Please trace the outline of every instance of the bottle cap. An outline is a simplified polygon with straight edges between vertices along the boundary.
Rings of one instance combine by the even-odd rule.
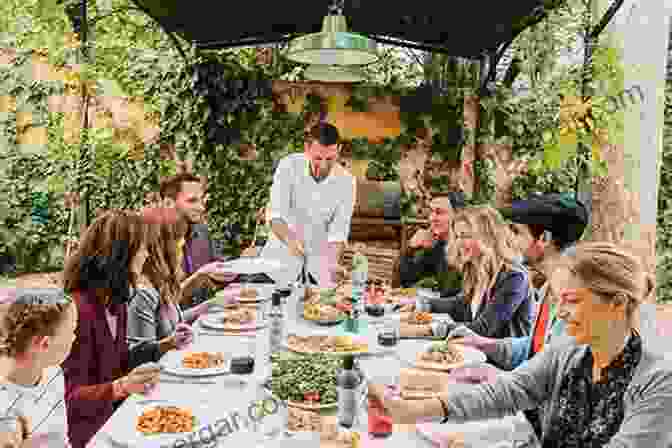
[[[354,358],[352,355],[348,355],[344,357],[343,363],[344,369],[349,370],[353,370],[354,366]]]

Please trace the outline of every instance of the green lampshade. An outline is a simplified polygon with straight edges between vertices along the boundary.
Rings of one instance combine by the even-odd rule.
[[[324,18],[322,31],[297,38],[291,41],[286,57],[293,61],[306,64],[334,66],[365,65],[374,62],[379,58],[376,42],[364,36],[348,32],[346,20],[343,15],[329,15]]]
[[[308,79],[314,81],[341,83],[353,83],[363,81],[366,77],[360,68],[356,67],[332,65],[311,65],[304,71],[304,76]]]

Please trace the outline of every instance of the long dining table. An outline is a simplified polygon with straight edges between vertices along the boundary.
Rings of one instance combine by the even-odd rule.
[[[139,408],[153,400],[176,403],[184,407],[201,409],[213,422],[233,409],[245,409],[271,374],[269,327],[259,329],[253,333],[244,333],[233,335],[206,329],[199,320],[194,325],[196,336],[194,342],[186,351],[218,351],[232,357],[251,356],[255,359],[254,373],[247,375],[224,375],[207,377],[187,378],[162,373],[158,387],[148,396],[134,395],[126,399],[90,442],[89,446],[96,448],[128,448],[135,447],[178,448],[182,447],[211,448],[230,446],[235,441],[230,438],[208,443],[174,444],[164,445],[124,441],[132,440]],[[520,442],[530,435],[521,414],[503,419],[455,424],[433,425],[442,433],[464,433],[467,448],[516,448],[528,446]],[[398,380],[399,371],[410,367],[400,354],[420,350],[429,342],[420,340],[402,340],[393,348],[379,346],[376,329],[382,324],[384,318],[372,318],[367,316],[362,319],[366,328],[364,332],[372,354],[358,359],[358,364],[367,380],[386,379]],[[415,425],[396,425],[388,438],[371,438],[368,434],[366,408],[363,404],[353,430],[360,432],[362,438],[361,447],[368,448],[395,446],[435,447],[446,448],[450,445],[438,443],[441,435],[421,434]],[[321,327],[304,320],[300,314],[300,299],[305,291],[298,287],[285,303],[285,335],[291,333],[306,335],[333,332],[335,328]],[[251,447],[266,448],[285,446],[320,446],[319,437],[302,437],[284,432],[270,436],[241,432],[235,437],[244,437],[239,441]],[[161,360],[161,364],[170,364],[183,355],[178,351],[170,351]],[[231,285],[219,294],[239,296],[240,285]],[[270,307],[270,301],[260,306]]]

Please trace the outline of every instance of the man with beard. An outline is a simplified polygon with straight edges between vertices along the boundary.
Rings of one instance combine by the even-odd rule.
[[[203,182],[201,178],[190,173],[182,173],[164,180],[161,184],[160,193],[165,205],[176,209],[180,217],[188,223],[188,231],[184,238],[184,241],[178,249],[182,254],[183,270],[187,276],[182,285],[183,295],[192,299],[191,305],[196,305],[208,299],[208,287],[222,287],[234,280],[237,275],[222,272],[216,269],[212,263],[225,260],[216,257],[213,245],[210,239],[207,224],[203,223],[206,211],[205,204],[205,194]]]
[[[432,275],[442,278],[455,273],[448,263],[446,256],[446,250],[450,235],[452,220],[455,210],[464,207],[464,196],[460,193],[451,192],[444,195],[438,195],[433,198],[430,204],[430,230],[419,229],[409,242],[409,247],[417,252],[410,256],[401,256],[399,268],[401,286],[405,288],[411,288],[424,277]],[[441,286],[441,297],[454,296],[460,291],[455,287],[445,280]],[[436,310],[432,312],[448,312]]]
[[[287,265],[286,269],[269,275],[278,283],[286,284],[301,279],[314,285],[327,284],[336,279],[336,272],[344,272],[339,264],[349,235],[355,197],[355,181],[352,175],[343,169],[337,162],[340,150],[339,132],[335,127],[327,123],[321,123],[314,126],[306,135],[304,153],[290,155],[281,160],[274,175],[270,203],[271,234],[261,253],[261,257],[279,260]]]

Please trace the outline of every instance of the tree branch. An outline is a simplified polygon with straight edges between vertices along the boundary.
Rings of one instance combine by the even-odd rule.
[[[590,38],[596,39],[606,27],[624,3],[624,0],[614,0],[607,10],[604,15],[600,21],[592,30],[590,34]]]
[[[97,22],[103,19],[117,14],[118,13],[134,10],[144,12],[140,8],[131,6],[127,6],[129,7],[118,8],[107,13],[96,17],[90,20],[91,25],[93,25]]]

